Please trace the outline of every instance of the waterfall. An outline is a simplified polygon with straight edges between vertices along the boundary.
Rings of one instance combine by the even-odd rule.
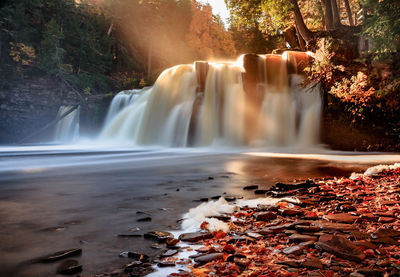
[[[74,109],[74,106],[60,106],[57,116],[57,120],[58,118],[61,118],[60,120],[58,121],[56,126],[54,141],[66,143],[65,142],[71,142],[77,140],[79,138],[79,117],[80,117],[80,106]],[[74,110],[62,118],[61,117],[73,109]]]
[[[137,89],[133,89],[135,90],[127,90],[119,92],[113,99],[111,103],[110,108],[108,112],[105,120],[106,124],[110,122],[121,110],[130,104],[132,104],[138,97],[142,91],[143,90]]]
[[[303,71],[311,59],[307,53],[289,51],[281,55],[262,55],[248,54],[241,57],[235,62],[197,62],[192,65],[179,65],[166,70],[160,75],[153,87],[143,90],[123,91],[116,95],[111,104],[105,125],[100,135],[100,139],[121,143],[130,143],[136,145],[159,145],[176,147],[222,145],[227,146],[311,146],[318,144],[322,100],[320,86],[303,86],[304,76]]]

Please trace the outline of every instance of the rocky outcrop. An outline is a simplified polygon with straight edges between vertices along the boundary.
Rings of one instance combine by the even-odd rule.
[[[60,105],[81,105],[81,129],[86,133],[92,133],[99,129],[101,125],[112,97],[108,95],[80,95],[67,86],[52,78],[28,78],[9,84],[7,88],[0,90],[0,144],[7,144],[37,142],[49,141],[53,138],[55,126],[51,126],[39,134],[23,141],[23,139],[36,132],[55,119]]]

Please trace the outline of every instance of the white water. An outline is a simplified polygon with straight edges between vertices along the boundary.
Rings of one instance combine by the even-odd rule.
[[[121,92],[114,99],[110,107],[105,126],[100,135],[101,141],[108,141],[116,144],[145,145],[160,145],[170,147],[203,146],[245,146],[249,145],[264,146],[297,146],[306,147],[313,146],[318,144],[321,107],[321,95],[319,86],[303,88],[301,84],[303,79],[300,75],[292,74],[288,75],[286,55],[269,57],[265,57],[265,69],[266,83],[261,85],[264,91],[264,95],[257,107],[253,107],[248,97],[249,92],[244,90],[242,75],[244,69],[241,64],[231,62],[209,63],[209,68],[205,83],[205,90],[201,96],[201,101],[196,115],[194,105],[198,84],[194,65],[181,65],[165,70],[160,76],[152,88],[142,91]],[[255,130],[250,130],[249,124],[257,124]],[[194,123],[192,127],[191,123],[191,117]]]
[[[54,141],[59,142],[66,143],[76,141],[79,137],[79,125],[80,111],[80,107],[79,107],[73,111],[63,118],[57,122],[54,139]],[[70,110],[74,106],[61,106],[58,111],[57,118],[61,117],[64,114]]]

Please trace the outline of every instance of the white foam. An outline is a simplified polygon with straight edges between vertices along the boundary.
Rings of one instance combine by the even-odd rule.
[[[400,163],[394,163],[396,164],[388,165],[384,165],[382,164],[368,168],[363,174],[356,173],[352,173],[350,177],[350,179],[354,179],[353,180],[359,177],[366,176],[373,176],[378,174],[386,170],[394,170],[400,168]]]

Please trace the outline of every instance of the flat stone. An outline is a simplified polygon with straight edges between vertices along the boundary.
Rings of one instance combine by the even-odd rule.
[[[358,230],[355,230],[351,232],[351,235],[357,240],[362,240],[369,239],[370,237],[370,235],[366,233],[362,232]]]
[[[307,247],[308,247],[314,244],[314,241],[309,241],[307,242],[303,242],[297,245],[290,247],[288,247],[282,250],[283,253],[287,255],[293,254],[294,255],[298,255],[302,253],[304,248]]]
[[[289,236],[289,241],[292,242],[299,242],[312,241],[316,241],[319,239],[315,236],[306,235],[298,234],[291,234],[293,235]]]
[[[179,240],[189,242],[196,242],[201,240],[208,239],[212,238],[213,236],[211,233],[207,232],[194,232],[190,233],[184,233],[179,236]]]
[[[400,231],[399,231],[392,229],[384,228],[380,228],[371,235],[373,237],[371,238],[388,237],[396,237],[400,236]]]
[[[243,187],[243,190],[254,190],[258,189],[259,186],[257,185],[251,185]]]
[[[311,257],[313,258],[308,258],[303,262],[300,263],[300,266],[312,269],[323,269],[324,267],[320,260],[317,258]]]
[[[358,216],[354,216],[350,214],[346,213],[338,213],[340,214],[326,215],[323,217],[326,218],[326,219],[334,222],[347,223],[353,223],[359,218]]]
[[[171,233],[162,231],[152,231],[144,234],[144,238],[149,239],[153,239],[159,242],[163,242],[170,238],[172,238],[175,236]]]
[[[321,228],[322,230],[331,231],[337,231],[348,232],[356,230],[356,229],[353,225],[349,224],[341,223],[336,223],[324,221],[316,221],[312,223],[312,226],[317,226]]]
[[[296,260],[285,260],[287,261],[282,261],[276,262],[276,264],[289,266],[290,267],[300,267],[300,262]]]
[[[267,190],[258,189],[254,191],[254,194],[258,194],[257,195],[261,194],[265,194],[269,191]]]
[[[247,232],[246,235],[247,236],[249,237],[257,240],[263,238],[264,236],[258,233],[252,232]]]
[[[331,235],[321,235],[316,245],[320,249],[333,254],[341,258],[350,260],[358,262],[365,259],[365,254],[353,243],[347,239],[341,236]]]
[[[386,223],[392,223],[396,221],[396,219],[391,217],[379,217],[378,222],[385,224]]]
[[[260,212],[255,214],[255,217],[257,221],[269,221],[277,218],[277,215],[273,212]]]
[[[207,263],[214,260],[221,259],[223,258],[223,253],[210,253],[212,254],[208,254],[200,256],[194,259],[195,262],[200,263]]]
[[[82,271],[82,267],[79,263],[78,261],[69,259],[62,262],[57,268],[57,273],[60,274],[66,275],[70,275],[78,273]]]
[[[311,181],[307,181],[305,182],[292,184],[282,183],[276,183],[273,188],[274,189],[284,191],[294,190],[298,189],[314,187],[317,187],[318,185]]]
[[[61,251],[34,259],[33,262],[37,262],[41,263],[52,262],[63,259],[69,257],[80,255],[82,253],[82,249],[76,248],[72,249],[70,249]]]
[[[120,257],[130,258],[138,261],[145,262],[149,261],[149,256],[144,254],[137,253],[135,252],[126,251],[119,254]]]
[[[360,241],[355,241],[353,242],[356,246],[361,247],[365,249],[375,249],[377,248],[376,244],[373,243],[365,240],[358,240]]]
[[[228,242],[229,244],[240,243],[245,243],[247,244],[252,242],[253,244],[256,240],[250,237],[246,236],[235,236],[231,238]]]
[[[174,267],[175,265],[175,263],[173,262],[162,261],[156,264],[158,265],[156,266],[161,267]]]
[[[130,269],[141,266],[143,263],[140,261],[133,261],[125,265],[125,269]]]
[[[176,246],[179,242],[179,240],[171,237],[167,239],[166,242],[167,246],[169,247]]]
[[[170,257],[175,255],[179,252],[176,250],[168,250],[166,251],[159,256],[163,257]]]
[[[377,244],[385,244],[396,245],[400,245],[400,243],[396,240],[391,237],[379,237],[370,241]]]
[[[280,209],[279,211],[282,216],[298,216],[303,215],[303,211],[302,210],[294,209]]]
[[[278,211],[278,207],[275,205],[268,205],[258,204],[257,206],[257,210],[262,211]]]
[[[137,222],[147,222],[152,220],[152,218],[150,217],[145,217],[137,219]]]
[[[321,230],[320,227],[316,226],[297,225],[296,224],[295,228],[297,231],[302,232],[319,232]]]

